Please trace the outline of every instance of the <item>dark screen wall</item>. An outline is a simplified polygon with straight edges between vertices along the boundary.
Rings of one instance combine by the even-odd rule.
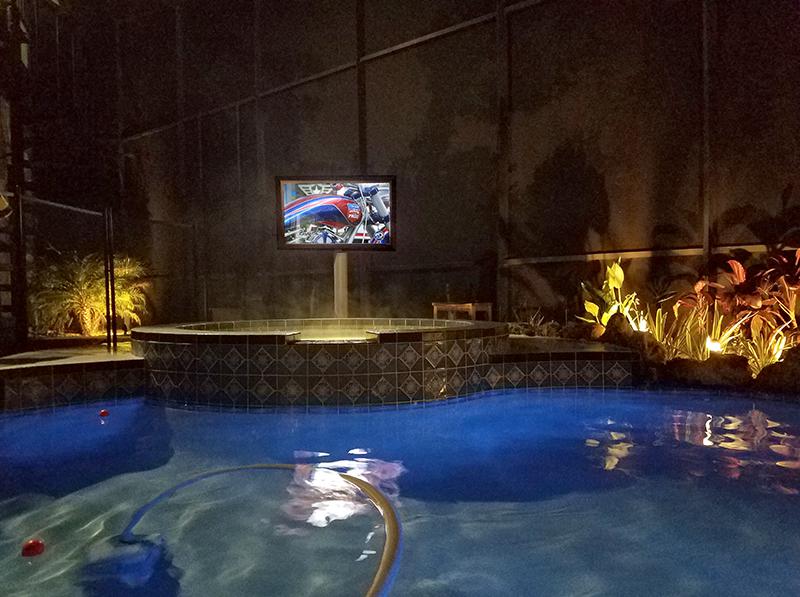
[[[496,3],[491,0],[234,0],[230,2],[128,3],[81,12],[74,25],[86,48],[98,45],[89,38],[99,13],[117,28],[105,55],[119,58],[119,72],[101,60],[90,94],[106,123],[107,106],[115,105],[124,164],[123,210],[150,220],[126,229],[127,244],[139,247],[155,268],[156,320],[205,319],[213,308],[237,308],[245,318],[332,314],[332,254],[277,251],[274,176],[284,174],[388,173],[397,175],[397,252],[350,254],[351,313],[426,316],[433,300],[498,300],[503,315],[511,317],[513,305],[541,305],[553,312],[571,307],[579,280],[598,270],[601,263],[580,258],[587,253],[640,251],[628,266],[631,277],[655,287],[703,265],[696,255],[670,255],[670,251],[703,247],[703,201],[710,202],[713,244],[760,243],[757,222],[799,202],[794,195],[800,164],[800,9],[794,0],[729,0],[704,3],[699,0],[659,0],[507,2],[507,45],[498,37]],[[704,79],[704,38],[709,56]],[[667,257],[647,257],[655,249]]]

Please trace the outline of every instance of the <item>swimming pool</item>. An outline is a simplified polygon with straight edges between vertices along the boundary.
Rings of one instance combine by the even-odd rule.
[[[349,495],[326,500],[310,490],[309,471],[349,471],[369,479],[393,500],[403,528],[404,544],[392,595],[800,595],[800,579],[796,573],[800,547],[800,407],[704,394],[577,390],[491,392],[474,399],[406,407],[247,414],[173,409],[142,400],[64,408],[50,412],[0,417],[0,584],[8,595],[361,595],[369,584],[383,546],[381,515]],[[151,541],[163,539],[164,547],[148,578],[116,578],[101,566],[115,550],[112,538],[119,535],[135,511],[165,489],[202,471],[261,462],[328,463],[321,468],[222,475],[185,488],[149,511],[136,530]],[[41,537],[48,544],[44,555],[22,559],[19,548],[29,537]],[[97,416],[104,406],[110,416]]]

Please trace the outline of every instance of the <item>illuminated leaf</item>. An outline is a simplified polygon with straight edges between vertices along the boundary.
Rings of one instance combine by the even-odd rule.
[[[739,284],[743,283],[746,279],[746,272],[743,266],[738,261],[734,260],[728,260],[728,263],[732,270],[734,284]]]
[[[601,444],[598,440],[594,439],[588,439],[585,441],[585,445],[589,447],[597,447]]]
[[[780,461],[776,462],[777,466],[790,469],[800,469],[800,461],[796,460],[790,460],[786,461]]]
[[[629,451],[633,446],[632,444],[623,442],[619,442],[621,443],[614,444],[608,448],[608,454],[619,459],[627,457],[629,455]]]
[[[624,281],[624,273],[619,263],[615,262],[607,268],[607,278],[609,286],[614,289],[621,289]]]
[[[599,316],[599,306],[596,304],[588,300],[584,300],[584,306],[586,311],[595,317]]]
[[[782,456],[789,457],[793,456],[794,451],[791,447],[784,445],[770,445],[769,449],[778,454]]]

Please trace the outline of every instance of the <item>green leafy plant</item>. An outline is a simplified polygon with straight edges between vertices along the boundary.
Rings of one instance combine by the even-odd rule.
[[[746,323],[748,317],[726,318],[714,302],[711,306],[701,301],[684,304],[678,303],[673,307],[672,316],[659,307],[653,316],[648,309],[648,332],[664,351],[666,360],[677,358],[686,358],[696,360],[707,360],[712,352],[727,353],[740,334],[742,326]]]
[[[587,282],[581,282],[584,307],[586,313],[578,319],[595,325],[595,336],[602,335],[610,319],[614,314],[619,313],[623,315],[634,330],[639,331],[643,329],[646,320],[639,310],[639,300],[635,292],[629,293],[624,293],[622,288],[624,283],[624,272],[618,260],[606,267],[605,277],[600,289]]]
[[[740,353],[747,357],[753,377],[757,376],[764,367],[780,361],[785,349],[792,347],[796,341],[796,335],[786,332],[788,322],[777,326],[770,320],[756,315],[751,323],[749,337],[742,337],[740,341]]]
[[[30,301],[35,331],[60,334],[73,329],[83,335],[94,335],[100,333],[105,325],[106,306],[105,291],[104,260],[98,254],[89,254],[82,257],[73,253],[42,266],[31,281]],[[114,261],[116,312],[119,318],[141,324],[141,316],[147,312],[147,299],[145,291],[148,284],[145,279],[147,273],[144,265],[134,258],[122,257]]]

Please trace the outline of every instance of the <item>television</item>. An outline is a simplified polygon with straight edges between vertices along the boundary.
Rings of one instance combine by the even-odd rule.
[[[276,193],[278,205],[277,227],[279,248],[294,249],[365,250],[395,250],[395,176],[296,176],[292,177],[276,177]]]

